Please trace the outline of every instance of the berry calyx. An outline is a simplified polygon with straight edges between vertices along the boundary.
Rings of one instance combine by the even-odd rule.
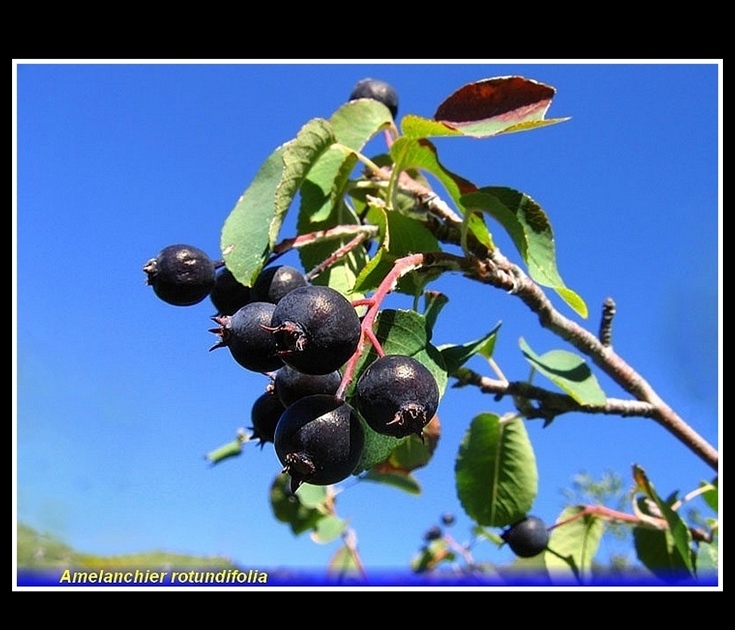
[[[220,340],[209,351],[222,347],[227,347],[236,361],[243,367],[249,370],[259,372],[270,372],[282,367],[283,363],[278,355],[274,338],[268,327],[275,307],[272,303],[264,302],[251,302],[241,308],[231,316],[217,316],[212,318],[220,327],[209,330],[220,336]]]
[[[509,546],[515,555],[524,558],[536,556],[545,550],[549,541],[549,533],[544,523],[540,518],[533,516],[527,516],[514,524],[502,533],[501,537]]]
[[[342,400],[332,395],[317,394],[301,398],[286,409],[277,424],[274,439],[275,450],[284,472],[290,474],[290,491],[295,492],[302,483],[317,485],[329,485],[344,480],[353,472],[361,456],[364,444],[364,432],[359,418],[353,408]]]
[[[252,288],[252,299],[255,301],[262,301],[271,302],[275,304],[283,297],[292,290],[299,287],[306,286],[308,283],[303,273],[294,267],[285,265],[264,268],[257,277]]]
[[[201,302],[211,291],[215,282],[215,264],[204,251],[194,246],[182,244],[174,244],[166,247],[144,264],[143,269],[147,277],[145,282],[153,287],[154,293],[162,300],[170,304],[178,306],[189,306]]]
[[[371,78],[365,78],[355,84],[348,100],[354,100],[362,98],[369,98],[383,103],[390,111],[394,120],[398,110],[398,96],[396,90],[387,82]]]
[[[275,305],[270,325],[277,348],[277,353],[284,363],[305,374],[327,374],[340,368],[355,353],[361,334],[360,320],[353,306],[341,293],[327,286],[308,285],[292,290]]]
[[[373,430],[379,433],[399,438],[414,434],[422,436],[422,431],[436,413],[439,401],[439,389],[431,372],[421,363],[412,357],[400,355],[386,355],[375,360],[364,372],[357,383],[355,403],[359,412]]]

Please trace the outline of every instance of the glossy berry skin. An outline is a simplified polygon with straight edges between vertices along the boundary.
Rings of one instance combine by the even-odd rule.
[[[549,541],[549,533],[543,521],[535,516],[526,516],[525,518],[508,528],[501,536],[515,554],[520,557],[525,558],[536,556],[545,550]]]
[[[252,290],[253,294],[253,300],[271,302],[275,304],[283,297],[293,289],[308,285],[306,278],[303,273],[294,267],[286,265],[280,265],[281,266],[268,267],[262,270],[253,284]]]
[[[292,290],[276,304],[271,323],[271,328],[278,350],[278,355],[286,365],[306,374],[327,374],[340,368],[355,352],[361,335],[360,321],[353,306],[341,293],[327,286],[310,285]]]
[[[189,306],[199,303],[209,295],[215,283],[215,264],[205,252],[194,246],[182,244],[176,244],[164,248],[153,258],[146,262],[143,269],[147,277],[147,284],[153,287],[155,294],[162,300],[170,304],[178,306]]]
[[[253,404],[251,411],[252,431],[251,439],[258,439],[261,449],[267,441],[273,444],[276,426],[281,416],[286,409],[272,390],[268,390],[257,398]]]
[[[390,111],[395,120],[398,109],[398,96],[396,90],[389,84],[384,81],[370,78],[366,78],[359,81],[354,87],[350,95],[349,100],[364,98],[376,100],[384,104]]]
[[[241,308],[231,316],[219,316],[211,318],[221,327],[209,330],[220,336],[220,341],[213,346],[210,350],[222,347],[227,347],[236,361],[243,367],[249,370],[259,372],[270,372],[282,367],[283,363],[278,356],[274,338],[268,327],[274,310],[275,305],[265,302],[251,302]]]
[[[301,373],[286,364],[276,372],[273,383],[275,394],[283,405],[287,407],[306,395],[321,394],[335,394],[341,382],[341,374],[338,370],[322,375],[313,375]]]
[[[421,436],[423,427],[430,421],[435,414],[439,403],[439,390],[433,375],[424,365],[412,357],[400,355],[387,355],[377,359],[364,371],[357,384],[355,402],[357,409],[372,429],[379,433],[399,438],[414,434]]]
[[[274,439],[275,450],[279,460],[284,466],[283,472],[289,473],[291,491],[295,492],[302,483],[317,485],[329,485],[342,481],[353,472],[361,456],[364,444],[364,432],[359,418],[352,407],[333,395],[315,394],[301,398],[286,409],[276,427]]]
[[[243,306],[254,300],[251,300],[251,288],[243,285],[237,281],[231,271],[225,267],[217,272],[214,285],[210,293],[210,298],[217,311],[217,315],[232,315]]]

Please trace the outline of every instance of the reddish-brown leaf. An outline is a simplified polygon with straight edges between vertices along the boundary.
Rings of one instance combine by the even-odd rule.
[[[510,76],[486,79],[463,86],[440,104],[434,116],[434,120],[453,123],[464,123],[508,116],[523,118],[532,112],[541,109],[546,109],[555,93],[555,89],[547,85],[519,76]]]

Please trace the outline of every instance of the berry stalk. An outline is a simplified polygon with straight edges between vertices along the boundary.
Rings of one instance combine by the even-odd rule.
[[[337,397],[344,400],[346,391],[353,379],[357,363],[365,350],[368,341],[380,356],[386,355],[373,331],[373,325],[384,299],[395,287],[399,279],[408,272],[420,268],[425,262],[425,254],[418,253],[401,258],[396,261],[391,271],[387,274],[371,297],[353,301],[353,306],[367,306],[367,311],[361,322],[361,333],[357,348],[347,363],[341,382],[336,393]]]

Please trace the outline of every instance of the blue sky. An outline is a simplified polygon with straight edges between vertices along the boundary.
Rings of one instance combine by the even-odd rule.
[[[545,209],[554,227],[560,275],[587,302],[592,316],[582,324],[596,333],[602,301],[612,295],[618,306],[612,337],[615,348],[697,432],[717,447],[721,415],[721,62],[410,62],[69,63],[19,60],[15,71],[14,272],[14,423],[17,518],[90,553],[117,554],[157,549],[184,553],[228,556],[245,567],[324,567],[339,544],[318,545],[273,519],[267,491],[280,466],[272,449],[247,445],[242,456],[210,469],[201,456],[250,424],[250,406],[266,385],[265,377],[242,370],[225,350],[210,353],[212,302],[181,309],[161,302],[146,285],[141,266],[167,244],[190,242],[218,258],[221,225],[265,158],[312,117],[329,117],[346,99],[357,80],[369,76],[386,80],[399,91],[399,119],[408,112],[430,117],[442,100],[466,83],[493,76],[520,75],[549,84],[558,90],[547,116],[572,118],[559,125],[490,139],[448,138],[435,140],[443,165],[479,185],[507,185],[529,194]],[[569,414],[543,430],[539,421],[528,423],[541,477],[534,513],[551,523],[565,505],[562,492],[582,470],[597,478],[610,469],[630,483],[631,464],[641,464],[662,495],[688,492],[714,472],[652,420]],[[460,541],[470,540],[470,525],[454,491],[453,468],[459,442],[471,418],[482,411],[508,412],[512,406],[467,388],[448,390],[438,410],[444,431],[433,462],[415,474],[424,491],[417,497],[367,482],[346,484],[338,499],[338,513],[351,521],[366,568],[407,568],[426,531],[446,511],[458,517],[450,533]],[[522,381],[530,371],[517,346],[521,336],[539,353],[563,347],[515,297],[447,275],[432,286],[451,298],[434,332],[436,345],[478,338],[502,320],[495,358],[509,379]],[[508,552],[484,543],[474,549],[478,560],[501,563],[511,560]],[[624,397],[618,387],[600,376],[608,396]],[[408,308],[407,297],[395,295],[385,305]],[[497,236],[505,255],[516,257],[511,245]],[[575,317],[558,299],[554,302],[563,313]],[[472,367],[490,373],[480,361]]]

